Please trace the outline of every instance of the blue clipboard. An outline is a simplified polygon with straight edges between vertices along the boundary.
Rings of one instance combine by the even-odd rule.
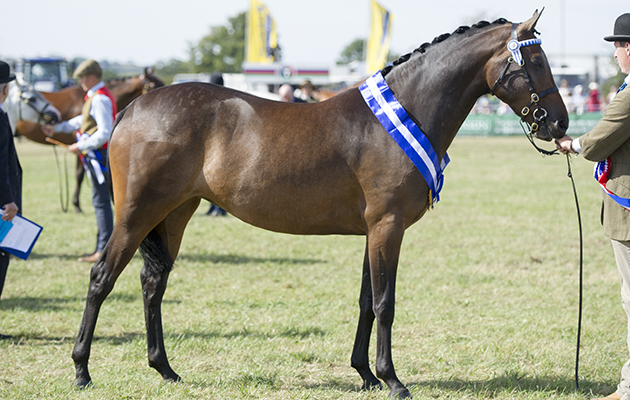
[[[0,249],[1,249],[22,259],[26,260],[30,254],[43,229],[43,227],[17,214],[12,221],[4,221],[0,219]],[[19,235],[20,240],[20,244],[19,248],[12,246],[14,238]],[[3,210],[0,210],[0,215],[4,214]]]

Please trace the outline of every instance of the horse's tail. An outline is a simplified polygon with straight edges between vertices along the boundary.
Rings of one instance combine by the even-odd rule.
[[[114,202],[113,191],[113,186],[111,176],[111,168],[109,160],[109,150],[107,153],[107,164],[106,179],[108,183],[108,187],[112,203]],[[112,130],[110,137],[110,141],[114,133],[116,128],[126,112],[129,106],[128,106],[116,115],[116,119],[113,125]]]
[[[157,276],[167,274],[173,269],[174,262],[163,241],[156,228],[154,228],[142,241],[139,247],[141,253],[144,260],[144,269],[152,276]]]

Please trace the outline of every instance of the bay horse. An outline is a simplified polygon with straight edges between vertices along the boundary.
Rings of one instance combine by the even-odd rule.
[[[145,68],[144,73],[136,77],[118,78],[106,80],[105,84],[112,93],[116,101],[118,110],[123,110],[135,99],[145,93],[156,88],[164,86],[163,81],[153,75],[154,68]],[[86,92],[79,86],[72,86],[56,92],[40,92],[47,100],[61,112],[61,120],[66,121],[81,114]],[[46,140],[46,136],[41,129],[40,125],[27,121],[22,121],[17,124],[16,133],[38,143],[50,145]],[[84,175],[84,168],[78,156],[75,170],[76,186],[72,202],[77,212],[81,212],[80,201],[80,190]],[[74,133],[56,133],[54,139],[68,145],[77,142]]]
[[[367,237],[359,302],[359,320],[350,364],[360,373],[365,389],[382,387],[381,380],[389,387],[391,397],[406,398],[412,395],[396,376],[391,351],[397,266],[404,230],[420,219],[432,205],[428,181],[385,130],[358,89],[350,89],[326,101],[312,104],[274,102],[216,85],[200,83],[188,83],[161,88],[139,98],[118,116],[110,143],[109,156],[116,220],[112,236],[98,261],[92,267],[86,304],[72,355],[76,370],[75,384],[81,388],[91,383],[88,362],[99,309],[138,247],[145,261],[141,273],[149,363],[167,381],[181,380],[168,363],[163,337],[161,304],[169,275],[180,248],[184,229],[202,199],[209,200],[245,222],[270,231],[307,235],[363,235]],[[518,25],[502,19],[459,28],[454,34],[446,34],[404,56],[380,74],[416,125],[421,127],[439,159],[444,160],[447,149],[478,97],[491,92],[515,109],[536,108],[520,116],[537,138],[548,141],[563,136],[568,126],[568,114],[555,85],[547,59],[534,33],[539,14],[537,10],[532,18]],[[370,369],[368,357],[369,340],[376,321],[376,376]],[[527,46],[517,50],[522,60],[515,59],[515,50],[505,46],[513,42]]]

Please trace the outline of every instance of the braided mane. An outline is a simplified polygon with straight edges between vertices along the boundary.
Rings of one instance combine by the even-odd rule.
[[[392,68],[409,60],[412,55],[417,52],[423,55],[428,47],[443,41],[455,34],[461,34],[473,29],[480,29],[495,24],[504,24],[510,22],[503,18],[499,18],[493,22],[481,21],[471,27],[465,26],[461,26],[454,31],[453,34],[446,33],[438,36],[430,43],[424,43],[410,53],[405,54],[391,64],[382,69],[382,75],[385,76],[390,72]]]

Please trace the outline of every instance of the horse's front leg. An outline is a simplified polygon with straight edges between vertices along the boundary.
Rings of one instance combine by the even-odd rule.
[[[368,247],[373,297],[373,308],[377,323],[377,340],[376,375],[386,383],[390,389],[390,397],[403,398],[412,397],[407,388],[400,382],[396,375],[391,352],[391,338],[395,309],[395,290],[397,266],[404,230],[403,224],[391,215],[389,217],[383,218],[369,228],[368,239]]]
[[[368,248],[366,244],[366,248],[363,266],[361,289],[359,300],[360,315],[351,360],[352,367],[355,368],[362,378],[363,382],[363,389],[372,390],[370,389],[382,388],[382,384],[371,371],[369,364],[369,354],[368,356],[370,338],[375,316],[373,309],[373,300],[371,282]]]

